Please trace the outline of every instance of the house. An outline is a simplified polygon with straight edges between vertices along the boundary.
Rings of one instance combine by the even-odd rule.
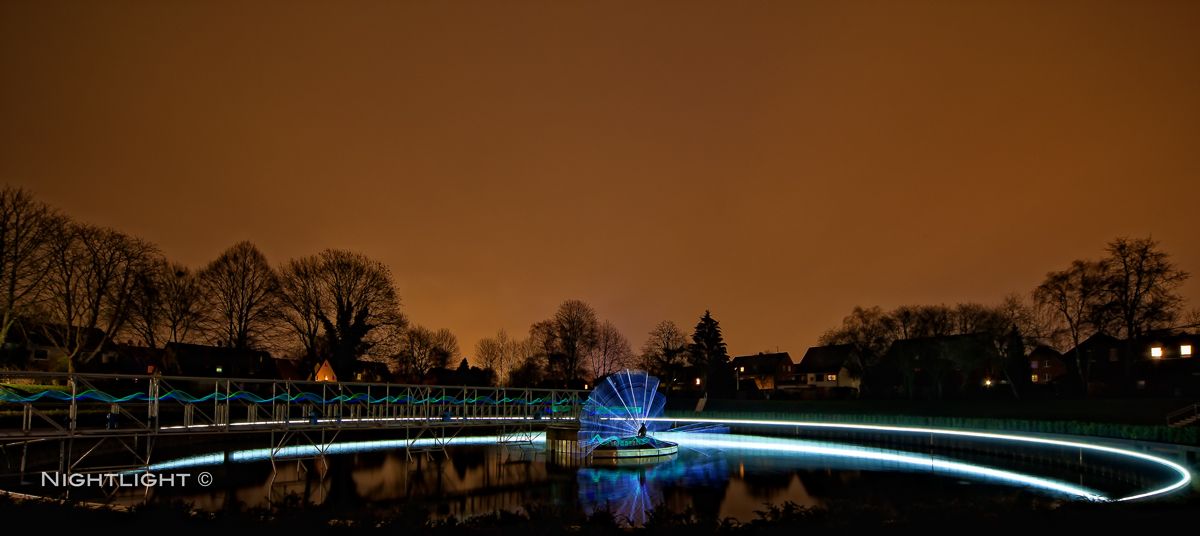
[[[305,372],[306,368],[301,361],[292,360],[281,358],[274,359],[277,372],[278,379],[293,381],[304,381],[308,379],[308,374]]]
[[[362,361],[360,360],[355,362],[352,366],[354,377],[352,381],[374,383],[392,383],[393,379],[392,374],[386,363],[378,362]]]
[[[852,377],[847,365],[852,361],[855,351],[853,345],[833,345],[827,346],[812,347],[808,349],[798,365],[794,367],[799,386],[806,388],[821,388],[844,387],[859,389],[860,379]]]
[[[113,349],[103,330],[96,328],[67,328],[63,325],[20,322],[11,329],[4,344],[5,350],[4,366],[11,369],[46,372],[67,370],[66,353],[62,347],[67,344],[78,345],[82,350],[76,357],[76,366],[81,367],[80,357],[98,349],[88,362],[114,358]]]
[[[1068,371],[1062,354],[1047,346],[1043,345],[1037,347],[1027,356],[1032,382],[1036,384],[1049,384],[1057,380]]]
[[[114,352],[103,354],[99,360],[93,360],[92,366],[88,370],[102,373],[136,375],[158,375],[179,373],[177,370],[168,370],[165,365],[165,349],[134,345],[130,342],[117,344]]]
[[[1181,335],[1163,336],[1152,336],[1143,338],[1135,348],[1137,358],[1144,360],[1167,360],[1192,358],[1195,354],[1195,346],[1193,341],[1200,342],[1200,337],[1186,333]]]
[[[1091,336],[1064,355],[1069,357],[1078,351],[1079,358],[1087,364],[1088,383],[1087,390],[1092,395],[1127,393],[1137,391],[1174,395],[1179,393],[1200,391],[1200,360],[1193,359],[1200,336],[1193,334],[1151,334],[1132,342],[1100,333]]]
[[[758,389],[766,390],[782,388],[786,385],[794,384],[793,380],[795,363],[787,352],[761,354],[734,357],[732,363],[739,382],[746,380],[753,380]]]
[[[169,376],[171,371],[184,376],[217,378],[221,377],[263,379],[279,379],[277,367],[275,361],[268,352],[256,350],[178,343],[168,343],[164,349],[163,366]]]
[[[310,381],[327,382],[337,382],[338,379],[334,370],[328,360],[324,360],[322,364],[316,366],[313,374],[309,379]]]

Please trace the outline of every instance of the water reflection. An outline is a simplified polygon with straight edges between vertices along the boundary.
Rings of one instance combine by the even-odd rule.
[[[436,517],[484,515],[501,509],[519,511],[531,503],[578,504],[589,511],[608,505],[617,515],[633,524],[644,524],[648,510],[661,503],[678,512],[690,506],[705,515],[751,521],[766,503],[791,501],[804,506],[821,506],[832,500],[850,500],[888,506],[908,501],[959,498],[970,495],[989,496],[1025,488],[1049,495],[1099,496],[1097,489],[1120,491],[1127,484],[1089,474],[1086,487],[1078,470],[1009,463],[1007,471],[989,465],[1004,462],[996,458],[974,464],[939,456],[824,442],[742,436],[683,434],[669,439],[681,443],[679,455],[632,466],[566,465],[549,462],[539,446],[498,446],[493,438],[460,438],[444,453],[408,453],[389,440],[336,444],[325,459],[315,459],[302,449],[288,453],[304,459],[276,460],[274,472],[263,448],[178,459],[153,466],[154,472],[213,472],[217,484],[209,489],[156,489],[151,493],[195,503],[196,508],[214,510],[235,505],[268,506],[294,493],[306,501],[351,509],[365,506],[386,508],[409,504],[430,509]],[[114,502],[132,504],[145,499],[144,490],[119,490]]]

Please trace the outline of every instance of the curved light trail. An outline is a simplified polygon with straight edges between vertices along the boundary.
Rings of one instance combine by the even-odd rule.
[[[1162,458],[1138,452],[1084,443],[1004,434],[910,427],[809,422],[801,421],[747,420],[729,419],[661,418],[662,421],[719,424],[723,425],[786,426],[813,428],[827,428],[887,432],[917,433],[950,436],[967,437],[1076,448],[1136,458],[1156,463],[1171,469],[1180,475],[1180,480],[1171,485],[1144,493],[1117,499],[1100,498],[1111,501],[1127,501],[1165,494],[1187,486],[1192,480],[1191,472],[1183,466]],[[925,464],[932,463],[926,458],[921,458]]]

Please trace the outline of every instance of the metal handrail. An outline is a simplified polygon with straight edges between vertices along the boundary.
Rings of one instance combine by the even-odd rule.
[[[1175,417],[1186,414],[1190,412],[1192,416],[1200,415],[1200,402],[1192,405],[1175,411],[1167,415],[1166,420],[1167,427],[1175,422],[1183,419],[1176,419]]]
[[[0,371],[0,383],[21,380],[43,383],[67,381],[68,387],[55,396],[23,395],[8,388],[0,388],[3,398],[23,407],[20,428],[0,428],[0,438],[27,439],[38,437],[78,437],[82,435],[156,435],[160,433],[229,432],[234,425],[241,431],[286,431],[306,423],[324,429],[375,427],[420,426],[470,425],[487,426],[490,421],[554,421],[576,418],[589,393],[581,390],[393,384],[366,382],[324,382],[269,379],[15,371]],[[81,409],[108,408],[107,424],[95,423],[94,414],[86,425],[79,421]],[[107,393],[107,382],[136,382],[134,393],[124,396]],[[183,407],[182,416],[161,414],[159,409],[168,405]],[[67,409],[68,416],[50,417],[43,409]],[[259,418],[259,409],[271,411],[267,420]],[[245,408],[237,418],[231,418],[233,408]],[[127,391],[130,385],[113,385],[114,390]]]
[[[468,388],[477,389],[550,391],[579,394],[590,393],[586,390],[550,388],[522,388],[495,386],[425,385],[427,384],[407,384],[384,382],[343,381],[333,382],[324,382],[312,380],[293,380],[258,378],[215,377],[117,374],[16,371],[0,370],[0,379],[15,377],[67,378],[72,377],[114,379],[149,379],[195,381],[227,381],[237,383],[284,383],[320,386],[379,386],[383,385],[400,388]]]

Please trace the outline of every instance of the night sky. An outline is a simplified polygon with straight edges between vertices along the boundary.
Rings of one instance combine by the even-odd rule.
[[[522,337],[532,322],[550,317],[563,299],[584,299],[639,346],[655,323],[668,318],[690,331],[706,308],[720,321],[734,355],[778,348],[798,356],[855,306],[999,301],[1006,292],[1026,292],[1075,258],[1098,257],[1113,237],[1153,235],[1184,269],[1200,274],[1200,2],[1101,1],[790,2],[519,2],[15,1],[0,2],[0,183],[21,185],[79,220],[117,228],[158,244],[169,258],[198,268],[238,241],[250,239],[276,264],[330,247],[359,251],[391,266],[411,320],[457,333],[465,354],[500,327]],[[1200,299],[1199,276],[1182,289],[1195,307]]]

